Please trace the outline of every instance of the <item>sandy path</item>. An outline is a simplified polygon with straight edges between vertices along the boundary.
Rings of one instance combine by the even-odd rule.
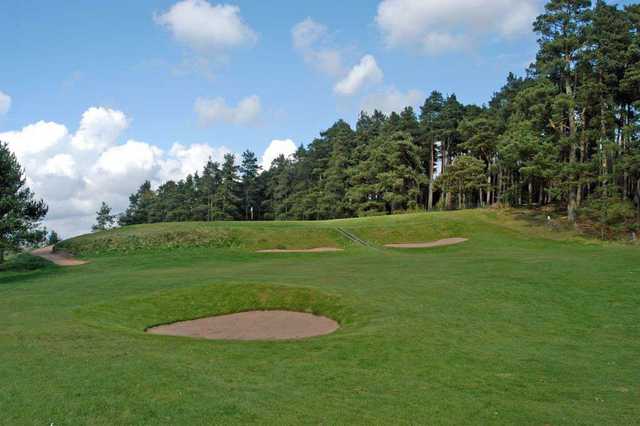
[[[468,241],[468,239],[462,238],[449,238],[436,241],[421,243],[415,243],[393,244],[388,244],[384,247],[391,248],[409,249],[420,248],[429,248],[445,246],[453,245],[462,243]]]
[[[153,334],[194,337],[199,338],[233,340],[274,340],[297,339],[328,334],[333,332],[339,328],[338,323],[331,319],[306,313],[286,311],[252,311],[240,313],[218,316],[163,325],[148,329],[147,332]]]
[[[76,259],[71,255],[67,253],[61,252],[53,252],[53,246],[48,246],[43,248],[42,248],[31,251],[30,254],[46,259],[60,266],[73,266],[82,265],[88,263],[88,262]]]
[[[344,251],[343,249],[331,247],[318,247],[320,248],[304,249],[278,249],[258,250],[257,253],[314,253],[335,252]]]

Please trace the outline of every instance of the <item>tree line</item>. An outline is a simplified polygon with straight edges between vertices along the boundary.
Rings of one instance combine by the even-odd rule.
[[[581,210],[634,218],[640,205],[640,153],[638,111],[640,104],[640,4],[620,8],[598,0],[593,6],[590,0],[550,0],[533,25],[539,44],[536,60],[522,77],[511,74],[486,106],[464,105],[455,96],[433,91],[417,112],[411,107],[386,115],[380,112],[361,113],[354,128],[341,119],[289,158],[280,155],[267,170],[261,171],[255,154],[246,150],[237,165],[234,155],[227,155],[221,164],[210,160],[202,170],[177,182],[169,181],[154,190],[147,181],[130,198],[130,206],[119,219],[121,225],[167,221],[216,220],[314,220],[397,213],[407,211],[477,207],[499,203],[512,206],[555,204],[565,209],[571,222]]]

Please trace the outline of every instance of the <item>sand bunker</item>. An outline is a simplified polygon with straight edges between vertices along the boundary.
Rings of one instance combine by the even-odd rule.
[[[332,247],[318,247],[320,248],[304,249],[278,249],[258,250],[257,253],[317,253],[332,252],[336,252],[343,251],[343,249]]]
[[[60,266],[73,266],[82,265],[88,263],[88,262],[76,259],[71,255],[67,253],[61,252],[53,252],[53,246],[48,246],[43,248],[42,248],[31,251],[31,254],[48,260]]]
[[[468,241],[468,239],[462,238],[449,238],[436,241],[421,243],[392,244],[385,245],[385,247],[390,248],[408,249],[423,248],[429,248],[445,246],[453,245],[462,243]]]
[[[241,313],[218,316],[158,326],[148,329],[148,333],[164,335],[181,336],[210,339],[237,340],[275,340],[298,339],[329,334],[339,329],[339,324],[335,321],[326,317],[318,316],[306,313],[286,311],[251,311]]]

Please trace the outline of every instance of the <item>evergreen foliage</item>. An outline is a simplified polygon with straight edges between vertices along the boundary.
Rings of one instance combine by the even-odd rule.
[[[46,236],[46,230],[40,228],[40,222],[47,213],[48,208],[44,201],[34,199],[34,194],[25,186],[26,182],[23,171],[15,155],[9,149],[7,144],[0,142],[0,263],[4,262],[5,253],[9,251],[17,251],[26,246],[43,242]]]
[[[116,217],[111,214],[112,210],[105,202],[102,202],[100,207],[96,214],[96,223],[92,227],[93,232],[101,231],[105,231],[111,229],[114,225],[116,221]]]

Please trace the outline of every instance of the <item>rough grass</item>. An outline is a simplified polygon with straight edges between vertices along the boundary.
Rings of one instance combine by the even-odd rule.
[[[0,264],[0,272],[21,272],[32,271],[55,267],[53,263],[42,258],[25,253],[21,253],[11,257],[5,262]]]
[[[232,248],[249,250],[270,249],[304,249],[327,246],[341,247],[347,242],[335,230],[320,224],[308,226],[285,222],[262,222],[254,223],[228,222],[222,223],[218,222],[208,223],[199,222],[197,223],[168,223],[132,226],[78,237],[60,243],[55,247],[82,256],[109,253],[127,253],[142,250],[163,250],[181,248]]]
[[[554,232],[500,212],[473,211],[445,214],[400,216],[310,224],[278,224],[272,236],[291,229],[291,236],[340,226],[379,244],[457,236],[470,238],[464,245],[397,252],[349,245],[342,253],[261,255],[243,248],[181,247],[169,250],[145,249],[92,256],[88,265],[0,275],[0,424],[299,424],[636,424],[640,414],[638,376],[640,369],[640,252],[634,246],[549,238]],[[244,309],[254,306],[317,310],[338,318],[344,325],[336,334],[297,341],[277,342],[222,342],[144,334],[144,328],[160,323]],[[263,237],[261,224],[246,225],[256,242]],[[221,228],[242,228],[241,224],[220,224]]]

